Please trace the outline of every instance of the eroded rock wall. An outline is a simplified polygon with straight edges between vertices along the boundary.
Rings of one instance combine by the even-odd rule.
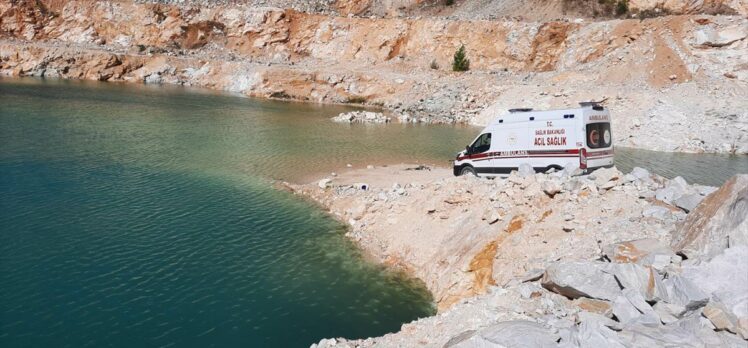
[[[401,120],[412,122],[471,123],[481,126],[512,107],[554,108],[572,106],[582,100],[604,100],[614,113],[614,134],[617,145],[667,151],[748,153],[748,18],[726,16],[673,16],[644,20],[616,20],[597,22],[563,21],[539,23],[512,21],[456,20],[441,18],[347,18],[243,3],[205,6],[120,1],[46,0],[4,1],[0,1],[0,75],[54,77],[189,85],[228,90],[254,96],[329,103],[360,103],[387,108]],[[465,44],[472,71],[461,73],[451,72],[451,61],[456,48]],[[728,121],[732,127],[720,127]]]
[[[609,53],[626,48],[637,48],[650,51],[642,60],[649,65],[646,69],[669,64],[684,72],[673,82],[681,82],[689,79],[696,69],[687,67],[710,47],[726,45],[746,39],[748,24],[739,18],[731,27],[728,22],[715,18],[670,17],[644,21],[632,20],[579,24],[564,22],[528,23],[509,21],[455,21],[443,19],[379,19],[332,17],[273,8],[236,5],[205,8],[197,7],[103,1],[99,2],[69,1],[54,6],[49,2],[27,0],[12,2],[6,0],[0,4],[1,17],[0,28],[4,35],[32,41],[49,40],[117,48],[152,47],[174,55],[183,55],[183,51],[204,48],[213,50],[220,54],[286,63],[312,58],[327,62],[370,65],[397,63],[416,68],[426,68],[434,60],[446,70],[456,49],[464,43],[471,56],[471,69],[485,71],[503,70],[535,72],[576,70],[592,63],[610,63],[619,58]],[[712,38],[699,39],[700,31],[715,31]],[[645,71],[632,71],[641,78]],[[706,65],[702,68],[713,74],[711,67]]]

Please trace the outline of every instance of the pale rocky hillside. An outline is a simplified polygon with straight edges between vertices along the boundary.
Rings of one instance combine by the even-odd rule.
[[[668,16],[642,20],[524,22],[515,20],[473,21],[435,17],[393,18],[354,18],[246,4],[170,5],[121,1],[5,1],[0,1],[0,75],[35,76],[190,85],[227,90],[254,96],[329,103],[358,103],[385,108],[398,119],[420,122],[469,123],[481,125],[512,107],[568,107],[585,100],[603,100],[614,114],[614,136],[618,145],[665,151],[748,153],[748,18],[737,16]],[[456,74],[449,69],[454,51],[464,43],[472,70]]]

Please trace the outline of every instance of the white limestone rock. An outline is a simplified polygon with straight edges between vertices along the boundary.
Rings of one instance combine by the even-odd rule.
[[[590,175],[590,179],[593,179],[595,184],[602,189],[609,189],[615,186],[620,182],[623,175],[621,172],[615,168],[601,168],[596,170]]]
[[[466,348],[489,347],[531,347],[546,348],[557,347],[557,343],[559,336],[543,326],[537,323],[529,321],[517,320],[502,322],[474,332],[467,332],[456,337],[447,342],[444,346],[446,348]]]
[[[631,290],[635,291],[648,301],[657,301],[668,300],[668,292],[660,274],[656,272],[651,268],[632,263],[615,263],[609,265],[608,272],[614,275],[617,280],[625,290]]]
[[[621,290],[613,275],[603,271],[603,264],[592,262],[577,262],[559,262],[548,267],[541,281],[542,285],[547,289],[572,299],[584,297],[607,300],[615,300],[620,294]]]
[[[709,300],[709,294],[703,291],[691,281],[679,275],[671,275],[668,279],[664,280],[665,285],[668,291],[668,302],[682,306],[689,310],[694,310],[703,307]]]
[[[689,194],[685,194],[674,200],[673,204],[687,212],[693,211],[704,198],[705,197],[698,193],[691,193]]]
[[[326,178],[318,181],[318,187],[322,189],[325,189],[331,186],[332,180],[328,178]]]
[[[677,199],[686,194],[690,192],[690,188],[687,182],[682,177],[678,176],[668,182],[664,188],[657,190],[655,196],[659,200],[671,204]]]
[[[675,251],[680,251],[690,257],[702,257],[709,258],[721,253],[726,248],[738,245],[748,245],[748,175],[741,174],[732,177],[724,185],[704,199],[688,216],[681,227],[673,235],[671,245]]]
[[[535,174],[535,170],[534,169],[530,164],[526,163],[522,163],[519,167],[517,173],[520,177],[525,178],[531,176]]]

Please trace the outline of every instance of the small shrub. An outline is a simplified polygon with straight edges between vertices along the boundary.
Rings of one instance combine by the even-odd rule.
[[[453,5],[455,1],[453,0],[446,0],[446,6],[451,6]]]
[[[465,48],[462,44],[459,49],[455,52],[452,67],[453,71],[469,71],[470,62],[466,55]]]
[[[628,1],[626,0],[619,0],[616,5],[616,15],[618,16],[622,16],[628,13],[629,10],[628,5]]]
[[[642,10],[637,13],[637,17],[641,20],[652,18],[660,17],[663,16],[667,16],[671,14],[667,9],[657,7],[653,9],[650,9]]]
[[[430,64],[430,68],[434,70],[438,70],[439,68],[439,66],[435,59],[433,60],[432,60]]]

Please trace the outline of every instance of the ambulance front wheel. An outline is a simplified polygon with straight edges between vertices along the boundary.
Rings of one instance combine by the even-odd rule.
[[[474,168],[470,166],[466,166],[464,167],[463,167],[460,173],[461,176],[470,175],[477,176],[477,174]]]

